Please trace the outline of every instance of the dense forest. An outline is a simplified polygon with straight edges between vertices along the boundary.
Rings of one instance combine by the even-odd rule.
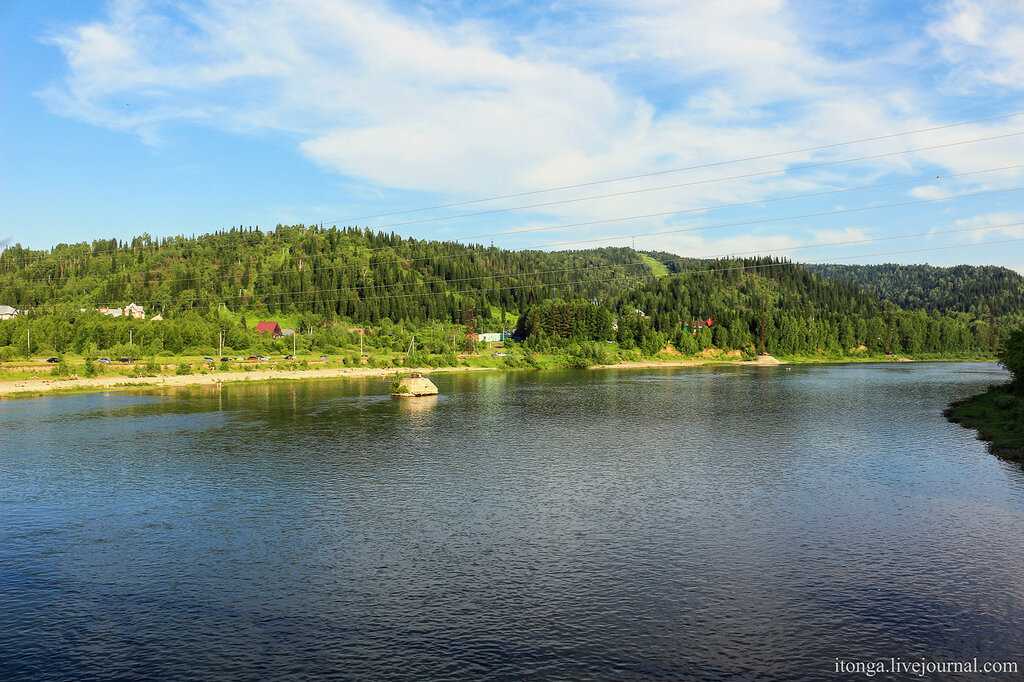
[[[637,346],[652,354],[669,342],[680,352],[693,353],[712,347],[782,355],[807,354],[841,355],[859,351],[877,354],[950,354],[994,351],[999,347],[1000,327],[997,321],[980,319],[968,313],[951,314],[901,309],[854,285],[821,277],[804,267],[772,258],[706,262],[700,267],[652,280],[620,294],[613,306],[615,322],[598,312],[599,306],[582,303],[546,302],[530,309],[520,320],[521,336],[560,339],[571,337],[614,340],[626,348]]]
[[[855,284],[884,299],[904,308],[943,312],[970,312],[984,320],[1024,311],[1024,276],[1007,268],[991,266],[969,266],[939,267],[927,265],[900,265],[896,264],[858,265],[817,264],[806,266],[812,271],[828,278]]]
[[[155,239],[144,235],[128,241],[102,240],[35,251],[15,245],[0,253],[0,304],[16,307],[23,313],[0,323],[0,355],[43,350],[85,353],[132,344],[149,352],[179,353],[208,348],[223,334],[229,348],[255,348],[265,341],[252,330],[257,319],[286,317],[302,331],[305,348],[333,349],[352,346],[358,328],[377,344],[397,350],[408,345],[414,332],[430,352],[454,352],[465,334],[514,328],[527,349],[610,342],[651,355],[664,351],[695,353],[709,349],[790,355],[905,354],[963,355],[995,352],[1002,334],[1021,318],[1020,278],[1001,268],[930,268],[926,266],[877,266],[878,282],[872,282],[874,268],[799,265],[774,259],[707,261],[622,248],[559,252],[513,251],[493,247],[414,239],[361,229],[279,226],[271,231],[240,227],[202,236]],[[113,319],[96,312],[100,306],[125,306],[131,302],[145,306],[148,320]],[[972,295],[956,292],[967,281]]]

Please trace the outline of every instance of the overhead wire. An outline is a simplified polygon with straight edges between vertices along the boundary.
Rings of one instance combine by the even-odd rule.
[[[748,221],[738,221],[650,232],[633,233],[579,240],[565,240],[535,244],[536,248],[564,247],[643,237],[704,231],[828,216],[867,211],[944,202],[981,195],[1013,192],[1024,190],[1024,185],[1010,188],[987,189],[974,192],[900,202],[839,209],[804,214],[774,217]],[[683,213],[698,210],[712,211],[718,208],[805,198],[869,189],[879,189],[918,182],[914,180],[854,187],[775,198],[760,202],[745,202],[701,209],[684,209]],[[673,211],[660,213],[597,220],[558,226],[557,229],[576,228],[643,218],[662,217],[678,213]],[[362,269],[362,265],[345,264],[343,265],[308,269],[311,274],[326,272],[355,272]],[[394,254],[403,264],[430,260],[436,262],[465,255],[460,254],[426,256],[417,258],[404,258]],[[944,176],[948,178],[968,176],[1019,168],[1022,164]],[[69,275],[64,278],[48,278],[26,279],[21,281],[35,281],[55,284],[64,281],[69,281],[75,277]],[[200,276],[175,280],[181,282],[208,282],[211,278]],[[267,274],[274,277],[304,271],[291,269]],[[219,281],[226,281],[237,276],[224,276]]]
[[[521,197],[626,181],[760,160],[796,154],[816,152],[846,146],[947,129],[984,122],[1006,119],[1024,115],[1024,111],[1015,111],[996,115],[976,118],[935,126],[815,146],[724,160],[643,173],[538,189],[429,206],[425,206],[374,214],[338,219],[339,222],[355,222],[388,216],[471,205],[504,199]]]

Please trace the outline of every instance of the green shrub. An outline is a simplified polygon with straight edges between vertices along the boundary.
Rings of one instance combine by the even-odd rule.
[[[98,373],[97,366],[92,357],[87,357],[85,360],[83,372],[86,377],[95,377]]]
[[[1004,343],[999,355],[999,360],[1010,373],[1014,384],[1018,391],[1024,391],[1024,328],[1019,328],[1011,333]]]
[[[72,373],[70,366],[62,357],[58,363],[53,366],[50,373],[54,376],[70,376]]]
[[[177,365],[176,372],[177,375],[188,375],[192,373],[192,366],[188,363],[183,362]]]

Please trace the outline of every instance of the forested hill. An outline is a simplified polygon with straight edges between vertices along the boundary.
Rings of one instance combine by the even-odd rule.
[[[512,251],[487,246],[420,240],[354,228],[278,226],[273,232],[243,227],[200,236],[156,240],[144,235],[127,242],[104,240],[37,251],[15,245],[0,253],[0,304],[24,311],[12,320],[0,321],[0,345],[12,356],[23,346],[80,351],[140,340],[146,348],[178,351],[201,348],[226,331],[234,348],[254,347],[262,342],[252,328],[254,320],[288,318],[325,349],[343,346],[354,322],[378,330],[401,326],[407,333],[446,325],[436,344],[440,348],[462,332],[505,330],[518,318],[519,337],[533,348],[590,342],[595,349],[612,340],[621,348],[656,354],[670,344],[685,354],[707,350],[841,356],[856,353],[968,355],[994,352],[1004,331],[1021,319],[1020,277],[1002,268],[930,268],[926,266],[805,266],[769,258],[708,261],[618,247],[570,252]],[[113,319],[96,310],[102,306],[124,307],[131,302],[145,306],[146,320]],[[409,339],[391,334],[400,350]]]
[[[412,239],[368,230],[279,226],[273,232],[243,227],[191,238],[179,237],[157,240],[144,235],[127,242],[107,240],[59,246],[47,251],[32,251],[16,245],[0,253],[0,303],[24,309],[70,302],[87,306],[142,304],[150,315],[176,316],[188,311],[205,312],[223,305],[232,310],[299,311],[327,317],[347,317],[358,321],[448,319],[460,322],[465,311],[495,308],[514,311],[541,300],[565,295],[604,299],[650,271],[639,254],[627,248],[611,248],[571,252],[511,251],[492,247]]]
[[[984,318],[999,317],[1024,311],[1024,278],[1019,273],[1003,267],[962,265],[953,267],[939,267],[927,265],[902,265],[896,264],[860,265],[816,264],[807,266],[810,270],[828,278],[857,285],[876,295],[901,307],[943,312],[969,312]]]
[[[584,302],[547,301],[527,311],[520,319],[520,335],[551,339],[556,342],[578,337],[617,341],[622,348],[638,346],[651,355],[668,342],[686,355],[712,348],[787,355],[855,355],[859,353],[929,355],[952,355],[994,351],[999,345],[1000,324],[966,313],[944,314],[902,309],[853,284],[825,278],[801,266],[772,258],[695,262],[698,266],[655,278],[650,278],[642,285],[622,292],[605,315],[599,306]]]

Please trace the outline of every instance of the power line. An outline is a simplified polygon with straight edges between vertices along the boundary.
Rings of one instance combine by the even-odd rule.
[[[671,189],[676,189],[758,177],[765,177],[790,174],[793,170],[805,170],[880,159],[895,156],[948,148],[1024,135],[1024,130],[1002,135],[886,153],[803,165],[794,167],[729,176],[648,188],[643,188],[599,195],[504,208],[490,209],[483,211],[446,216],[426,218],[394,223],[378,225],[375,229],[384,229],[425,223],[487,215],[576,203],[600,199],[615,198]]]
[[[381,217],[464,206],[511,198],[515,198],[553,192],[645,178],[734,164],[796,154],[813,152],[862,143],[878,141],[909,135],[948,129],[983,122],[1006,119],[1022,115],[1024,110],[1005,114],[968,120],[947,124],[830,144],[713,162],[625,176],[501,195],[497,195],[476,199],[361,216],[338,220],[349,223]]]
[[[951,200],[988,194],[1006,193],[1024,190],[1024,185],[1011,188],[986,190],[947,197],[942,197],[903,202],[865,206],[791,216],[786,216],[749,221],[726,223],[720,223],[712,225],[615,236],[563,242],[550,242],[544,245],[548,247],[570,244],[575,245],[634,238],[640,236],[660,236],[668,234],[676,234],[767,223],[853,213],[886,208],[896,208],[942,202]]]
[[[1024,130],[1005,134],[886,153],[817,163],[782,169],[702,180],[652,188],[644,188],[616,193],[515,207],[504,208],[437,218],[432,218],[381,225],[377,229],[402,226],[416,223],[452,219],[458,219],[492,213],[505,212],[599,199],[616,197],[654,191],[659,191],[743,179],[776,175],[785,175],[795,170],[804,170],[812,168],[825,167],[915,153],[996,140],[1024,135]],[[100,254],[126,252],[134,254],[148,250],[158,250],[163,247],[159,245],[137,249],[111,249],[90,251],[82,254],[70,254],[67,258],[93,257]],[[510,233],[497,232],[466,237],[461,239],[473,239],[491,236],[502,236]],[[49,253],[32,254],[36,260],[54,255],[52,248]],[[392,247],[381,247],[370,251],[387,249]],[[87,243],[80,246],[88,247]]]
[[[512,234],[521,234],[548,231],[556,231],[609,223],[670,216],[698,212],[708,213],[720,209],[818,197],[871,189],[880,189],[913,184],[923,181],[917,178],[888,183],[879,183],[814,192],[796,194],[743,202],[737,202],[685,209],[589,221],[578,223],[536,227],[525,230],[496,233],[492,236]],[[1021,168],[1024,164],[1013,165],[940,176],[942,180],[966,177]],[[52,278],[21,278],[20,281],[45,282],[52,284],[71,280],[79,276],[68,275],[64,277]],[[356,269],[350,263],[343,266],[311,268],[307,271],[311,274],[349,269]],[[306,272],[306,269],[294,269],[281,270],[259,276],[277,276],[285,274]],[[206,279],[201,276],[175,280],[179,282],[197,282]],[[402,259],[406,262],[413,262],[420,259]],[[219,278],[225,282],[231,276]],[[393,247],[379,247],[384,250]]]
[[[1005,193],[1024,190],[1024,186],[986,190],[949,196],[835,210],[746,221],[739,221],[642,233],[633,233],[608,237],[541,243],[539,247],[563,247],[641,237],[704,231],[744,226],[828,216],[867,211],[937,203],[988,194]],[[568,229],[644,218],[661,217],[678,213],[673,211],[590,221],[559,226],[551,229]],[[833,190],[802,195],[794,195],[769,201],[800,198],[891,186],[901,184],[912,184],[918,180]],[[439,261],[459,257],[465,254],[440,255],[406,259],[394,254],[396,258],[406,263],[428,260]],[[310,269],[311,273],[335,271],[355,272],[361,265],[346,264],[340,266]],[[1021,167],[1017,165],[953,175],[944,177],[959,177]],[[188,282],[210,281],[200,276],[178,280]],[[54,280],[45,279],[21,280],[55,283],[69,278]],[[302,272],[295,269],[269,274],[274,276],[286,273]],[[380,247],[369,251],[388,250],[394,247]],[[235,277],[220,277],[222,282]],[[688,212],[694,209],[687,209],[681,212]]]
[[[835,258],[835,260],[847,260],[855,258],[870,258],[945,250],[974,246],[984,245],[988,246],[1022,242],[1024,238],[1014,238],[1005,240],[975,244],[956,244],[939,247],[933,247],[891,252],[860,254]],[[702,274],[740,270],[752,270],[775,267],[791,266],[795,263],[777,263],[746,265],[722,268],[716,268],[696,271],[696,274]],[[385,300],[423,295],[423,291],[411,294],[404,294],[390,295],[364,298],[361,302],[373,300]],[[505,287],[489,290],[490,292],[523,288],[529,288],[533,286],[554,286],[550,284],[539,284],[537,285],[525,285],[521,287]],[[456,291],[452,293],[474,293],[478,290],[470,289]],[[598,282],[577,282],[577,284],[592,284]],[[675,274],[692,274],[685,271]]]
[[[739,202],[733,202],[708,206],[681,209],[576,223],[515,229],[501,232],[465,236],[462,240],[470,240],[488,237],[527,234],[538,232],[556,231],[612,222],[622,222],[633,220],[654,218],[694,213],[706,213],[724,208],[731,208],[764,204],[797,199],[812,198],[868,189],[881,189],[918,183],[922,180],[917,178],[887,183],[877,183],[866,185],[804,193]],[[1024,168],[1024,163],[955,174],[929,176],[929,179],[945,180],[995,172]]]
[[[447,284],[515,277],[534,277],[552,274],[560,274],[616,268],[647,267],[646,263],[639,261],[630,263],[617,263],[517,273],[505,273],[459,278],[350,287],[311,289],[283,292],[269,292],[258,296],[242,295],[225,297],[220,300],[235,300],[247,298],[258,298],[263,302],[272,297],[321,293],[364,292],[372,290],[421,285]],[[774,253],[871,243],[940,235],[982,232],[1024,226],[1024,221],[986,226],[922,232],[856,240],[848,240],[718,255],[699,260],[716,260],[740,256],[770,255]],[[461,293],[467,291],[478,293],[488,293],[505,289],[499,288],[483,290],[476,288],[449,292],[442,291],[414,292],[418,296],[443,296],[449,293]],[[369,296],[359,297],[359,301],[376,300],[405,296],[401,294],[385,294],[380,296]],[[679,263],[693,261],[693,257],[677,256],[666,261]],[[985,242],[985,244],[999,244],[1004,242]],[[146,301],[147,306],[157,301]],[[948,247],[932,247],[944,249]]]

